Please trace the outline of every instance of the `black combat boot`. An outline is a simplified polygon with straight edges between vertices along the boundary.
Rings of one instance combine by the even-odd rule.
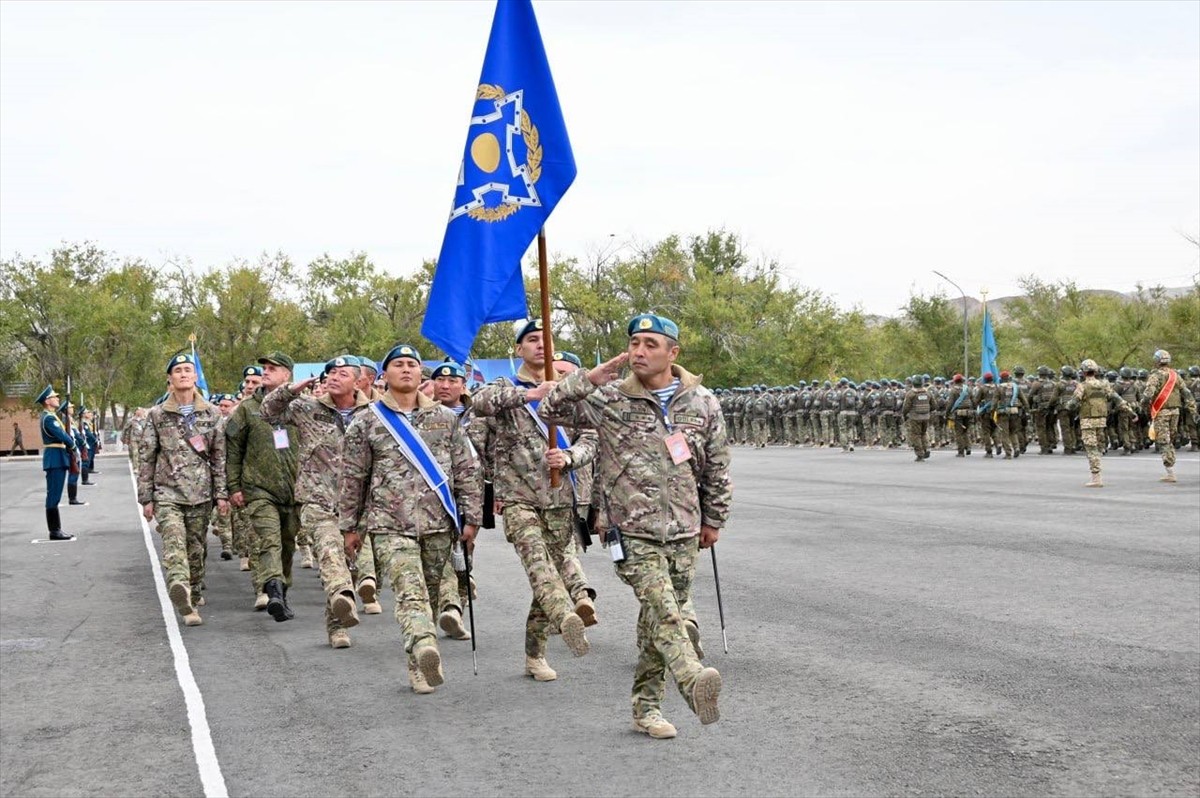
[[[68,489],[69,505],[87,506],[87,502],[78,500],[78,484],[73,485],[68,484]]]
[[[74,535],[66,533],[61,529],[61,523],[58,508],[46,508],[46,517],[49,536],[49,540],[56,541],[62,541],[74,539]]]
[[[276,622],[283,622],[294,618],[294,614],[290,609],[286,602],[285,590],[280,580],[272,578],[263,585],[263,590],[268,596],[267,610]]]

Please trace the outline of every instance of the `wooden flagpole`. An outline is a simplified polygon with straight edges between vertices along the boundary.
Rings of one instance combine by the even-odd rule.
[[[537,235],[539,271],[539,283],[544,355],[544,381],[550,381],[554,379],[553,357],[554,349],[550,320],[550,302],[547,248],[544,227]],[[557,429],[555,425],[547,424],[547,448],[557,448]],[[556,488],[561,484],[561,475],[559,469],[551,469],[550,474],[551,487]]]

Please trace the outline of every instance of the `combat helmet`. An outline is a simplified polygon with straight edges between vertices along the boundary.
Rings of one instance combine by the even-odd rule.
[[[1165,365],[1170,364],[1171,360],[1170,354],[1167,350],[1159,349],[1153,353],[1153,360],[1156,365]]]
[[[1119,376],[1123,379],[1132,379],[1133,375],[1133,372],[1131,368],[1127,366],[1122,366],[1119,370]]]
[[[1089,358],[1081,361],[1080,371],[1086,373],[1099,374],[1100,369],[1096,361]]]

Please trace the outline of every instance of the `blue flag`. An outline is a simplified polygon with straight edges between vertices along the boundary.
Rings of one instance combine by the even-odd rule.
[[[999,372],[997,365],[998,350],[996,344],[990,315],[985,304],[983,318],[981,356],[981,374],[989,372],[998,380]]]
[[[482,324],[527,318],[527,307],[520,259],[576,176],[575,162],[534,13],[531,0],[498,0],[467,136],[463,160],[421,330],[422,335],[461,363],[465,361]]]
[[[194,340],[191,344],[192,352],[192,357],[195,363],[196,379],[195,386],[206,400],[209,395],[208,386],[201,363],[200,358],[195,348]]]

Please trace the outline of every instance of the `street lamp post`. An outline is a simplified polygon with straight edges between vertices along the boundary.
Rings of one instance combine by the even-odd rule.
[[[958,290],[962,296],[963,320],[963,356],[964,360],[963,373],[964,380],[969,377],[969,361],[967,303],[967,298],[965,293],[958,284],[939,271],[933,270],[934,274],[940,277]]]

